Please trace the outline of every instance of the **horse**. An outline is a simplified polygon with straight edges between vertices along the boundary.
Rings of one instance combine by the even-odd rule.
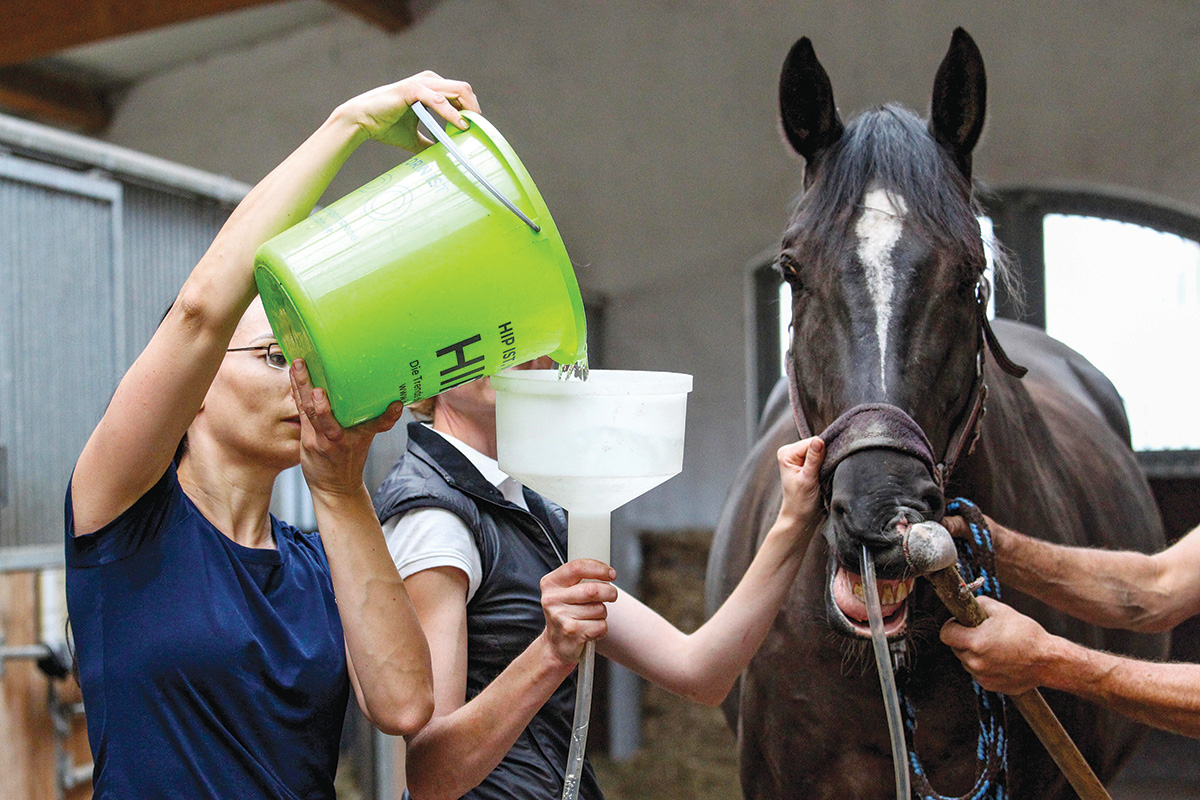
[[[1082,356],[1030,326],[986,317],[988,284],[972,174],[972,153],[983,129],[987,84],[982,57],[972,37],[959,28],[937,72],[929,121],[892,103],[867,110],[844,125],[835,106],[830,80],[807,38],[798,39],[785,60],[779,86],[782,127],[788,143],[805,161],[802,191],[785,229],[777,264],[793,295],[787,372],[765,407],[756,441],[740,470],[720,515],[707,570],[706,605],[710,614],[732,591],[772,523],[781,498],[774,451],[804,430],[837,432],[822,469],[825,513],[784,606],[724,708],[738,736],[740,782],[749,800],[784,798],[879,798],[893,795],[892,762],[878,677],[869,665],[867,613],[853,592],[861,582],[863,545],[868,548],[884,599],[885,628],[917,717],[913,745],[930,784],[941,794],[964,794],[978,778],[976,700],[969,677],[937,634],[948,615],[927,583],[907,573],[899,541],[908,524],[943,518],[948,498],[966,497],[1000,523],[1036,537],[1063,544],[1156,551],[1164,546],[1160,515],[1131,449],[1123,403],[1111,383]],[[1071,696],[1046,691],[1047,700],[1102,781],[1110,780],[1135,747],[1142,730],[1132,722]],[[1017,713],[1008,713],[1008,796],[1044,800],[1075,797],[1056,766]],[[1099,630],[1012,591],[1002,598],[1052,631],[1091,647],[1152,659],[1166,657],[1167,636]]]

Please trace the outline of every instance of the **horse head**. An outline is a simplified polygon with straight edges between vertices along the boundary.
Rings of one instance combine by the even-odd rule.
[[[903,108],[889,104],[864,112],[844,126],[835,106],[830,81],[807,38],[799,39],[786,58],[779,85],[783,129],[792,148],[805,159],[804,189],[786,230],[777,265],[792,289],[793,309],[788,366],[793,408],[801,430],[826,433],[828,451],[823,475],[829,512],[823,531],[829,551],[826,597],[827,618],[833,629],[850,636],[869,636],[861,579],[864,544],[874,560],[889,638],[905,635],[912,576],[906,569],[900,541],[906,528],[917,521],[942,518],[944,481],[955,458],[968,447],[982,404],[981,368],[986,317],[985,257],[971,184],[971,154],[983,127],[986,87],[982,56],[969,34],[958,28],[934,81],[931,119],[927,122]]]

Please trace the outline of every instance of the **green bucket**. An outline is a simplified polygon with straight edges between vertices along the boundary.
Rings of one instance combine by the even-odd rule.
[[[273,330],[288,360],[305,358],[314,384],[326,389],[337,421],[346,428],[379,415],[395,400],[408,404],[548,353],[559,363],[573,363],[585,354],[586,326],[578,285],[562,239],[531,177],[500,133],[480,115],[464,112],[471,124],[467,131],[446,125],[452,145],[436,144],[263,244],[256,254],[255,279]],[[488,182],[525,216],[525,220],[488,192]],[[479,177],[465,171],[453,150],[459,151]]]

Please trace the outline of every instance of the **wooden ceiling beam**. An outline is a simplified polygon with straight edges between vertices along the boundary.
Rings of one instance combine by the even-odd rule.
[[[274,3],[281,0],[70,0],[23,0],[19,3],[6,3],[4,33],[0,38],[0,65],[13,65],[82,45],[114,37],[136,33],[221,13]]]
[[[0,108],[26,117],[91,133],[102,131],[112,120],[112,108],[105,93],[72,78],[27,63],[68,49],[108,39],[148,31],[222,13],[277,3],[284,0],[70,0],[21,0],[0,11],[5,20],[4,35],[0,37]],[[434,0],[326,0],[393,34],[411,28],[419,14],[415,7],[430,7]]]
[[[111,123],[112,110],[104,94],[67,79],[27,66],[0,67],[0,109],[28,118],[89,133],[99,133]]]
[[[413,10],[411,0],[330,0],[335,4],[389,33],[396,33],[406,30],[415,23],[418,14]]]

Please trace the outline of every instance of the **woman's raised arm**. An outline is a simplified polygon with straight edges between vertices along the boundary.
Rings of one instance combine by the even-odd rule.
[[[737,587],[708,621],[691,634],[685,634],[631,595],[621,592],[609,609],[609,635],[597,644],[598,651],[660,686],[695,701],[711,705],[720,704],[765,637],[792,585],[821,517],[819,468],[824,456],[824,441],[815,437],[781,447],[777,453],[783,492],[782,505],[776,520]]]
[[[125,511],[160,478],[204,400],[239,320],[256,293],[253,277],[253,254],[263,242],[306,217],[348,156],[366,139],[372,138],[416,152],[430,143],[417,132],[415,115],[408,109],[413,102],[421,101],[455,124],[466,125],[457,109],[479,110],[470,85],[427,72],[372,90],[341,104],[305,142],[267,176],[239,204],[190,275],[153,338],[122,379],[104,415],[82,451],[73,475],[71,488],[75,535],[96,531]]]

